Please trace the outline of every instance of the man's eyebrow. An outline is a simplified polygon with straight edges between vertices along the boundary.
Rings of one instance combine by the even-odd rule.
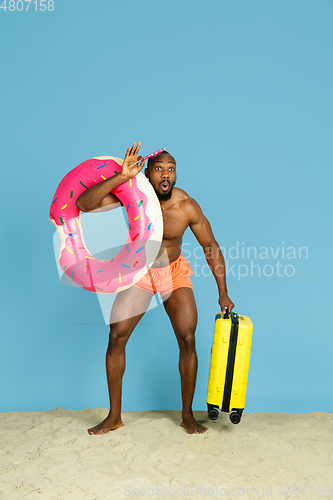
[[[155,163],[159,162],[163,163],[162,160],[156,160]],[[169,162],[167,163],[170,163],[177,164],[173,161]]]

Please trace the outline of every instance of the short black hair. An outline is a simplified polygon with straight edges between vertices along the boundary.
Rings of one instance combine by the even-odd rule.
[[[158,155],[151,157],[148,159],[147,167],[149,170],[151,166],[152,167],[156,158],[156,156],[158,156],[162,154],[169,154],[171,156],[169,152],[165,151],[164,151]]]

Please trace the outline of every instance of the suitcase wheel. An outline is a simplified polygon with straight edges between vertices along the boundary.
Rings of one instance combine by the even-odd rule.
[[[241,419],[241,415],[237,412],[231,412],[229,416],[230,420],[233,424],[237,424],[239,423]]]
[[[211,409],[210,410],[208,413],[209,419],[214,421],[217,420],[218,416],[218,410],[215,408]]]

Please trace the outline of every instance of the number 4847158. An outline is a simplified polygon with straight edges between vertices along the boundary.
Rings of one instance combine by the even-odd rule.
[[[1,5],[0,9],[12,11],[28,11],[31,2],[33,5],[32,9],[36,11],[54,11],[54,0],[33,0],[35,1],[27,0],[4,0]]]

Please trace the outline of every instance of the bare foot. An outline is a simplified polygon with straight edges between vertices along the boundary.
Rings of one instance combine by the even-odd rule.
[[[94,427],[88,429],[88,433],[91,435],[99,435],[107,433],[109,431],[114,430],[120,427],[124,426],[124,424],[120,418],[115,419],[115,418],[108,415],[101,423]]]
[[[198,423],[194,418],[192,414],[184,416],[183,417],[182,421],[180,425],[190,434],[202,434],[206,432],[207,428]]]

